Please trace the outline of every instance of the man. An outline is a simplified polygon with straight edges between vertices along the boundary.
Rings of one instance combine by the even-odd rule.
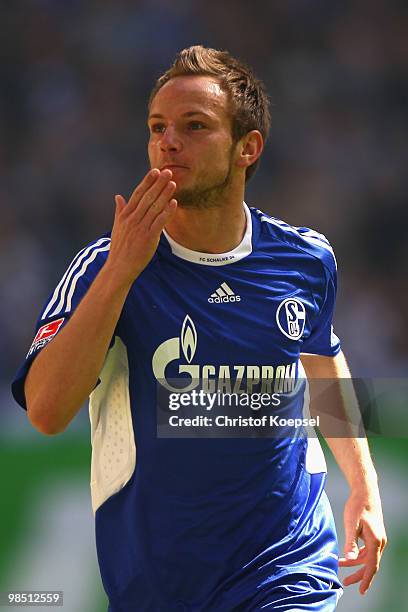
[[[268,101],[263,87],[248,68],[226,53],[197,46],[181,51],[172,68],[158,80],[149,101],[149,171],[128,200],[117,194],[113,230],[78,253],[43,309],[28,356],[12,387],[16,398],[26,408],[32,425],[47,435],[64,431],[89,394],[93,449],[91,483],[100,569],[112,612],[161,611],[334,610],[340,593],[336,536],[330,507],[324,491],[325,463],[316,439],[308,441],[306,436],[174,439],[158,436],[156,406],[159,386],[174,392],[176,378],[184,391],[212,384],[215,389],[255,390],[257,383],[272,391],[283,371],[302,383],[302,364],[309,378],[329,379],[350,376],[331,324],[336,286],[335,259],[325,236],[304,228],[294,228],[243,204],[245,183],[257,166],[269,128]],[[345,509],[346,540],[344,565],[363,565],[344,582],[359,583],[362,594],[369,588],[386,542],[376,475],[365,438],[332,438],[327,440],[352,490]],[[296,411],[304,412],[304,387],[293,395]],[[340,393],[333,393],[337,411],[342,401]],[[366,546],[358,548],[359,536]]]

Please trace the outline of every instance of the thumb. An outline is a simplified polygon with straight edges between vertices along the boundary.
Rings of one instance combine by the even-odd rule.
[[[356,559],[359,553],[358,538],[358,525],[354,521],[345,523],[345,540],[344,553],[345,559],[351,560]]]
[[[116,205],[116,209],[117,213],[120,213],[126,206],[126,201],[124,197],[121,195],[119,194],[114,197]]]

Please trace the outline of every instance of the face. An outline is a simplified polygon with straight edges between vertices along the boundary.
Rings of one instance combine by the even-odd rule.
[[[148,152],[151,167],[170,168],[177,186],[175,195],[180,207],[209,207],[219,205],[220,197],[230,186],[234,170],[233,159],[235,146],[232,137],[231,117],[228,111],[228,98],[215,78],[203,76],[184,76],[171,79],[158,91],[151,104],[148,122],[150,134]]]

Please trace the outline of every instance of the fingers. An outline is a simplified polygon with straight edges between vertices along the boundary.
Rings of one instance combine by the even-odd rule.
[[[357,558],[348,558],[344,557],[339,560],[339,567],[351,567],[363,564],[363,566],[357,571],[344,579],[344,585],[346,586],[360,582],[359,590],[361,594],[365,594],[372,584],[373,579],[379,568],[382,553],[386,545],[386,537],[381,538],[377,537],[369,529],[367,534],[363,532],[361,536],[367,544],[360,549]]]
[[[161,172],[156,168],[148,173],[134,191],[128,203],[121,194],[115,195],[116,210],[114,226],[122,227],[124,222],[126,227],[130,221],[131,226],[137,227],[144,232],[155,234],[157,233],[157,238],[165,225],[177,208],[177,201],[172,197],[177,187],[175,182],[171,180],[172,176],[172,172],[167,169]]]
[[[167,205],[172,199],[172,197],[176,188],[176,183],[170,180],[165,186],[160,194],[156,199],[146,210],[141,222],[146,228],[150,229],[156,217],[164,210]],[[134,218],[136,219],[136,214],[139,215],[143,214],[142,201],[139,206],[141,210],[134,214]]]
[[[134,222],[139,223],[143,221],[146,227],[150,227],[155,217],[162,212],[167,203],[171,200],[176,188],[176,183],[171,181],[172,173],[168,168],[162,171],[156,168],[149,171],[139,185],[134,190],[127,204],[125,200],[122,196],[115,196],[117,213],[123,212],[125,217],[132,215]]]
[[[353,557],[346,555],[345,557],[339,558],[339,567],[353,567],[365,563],[366,551],[366,547],[361,547],[356,558],[353,553]]]
[[[129,214],[134,211],[137,207],[141,199],[148,189],[149,189],[153,186],[160,175],[160,169],[154,168],[146,174],[144,178],[135,189],[129,199],[127,206],[127,213]]]
[[[364,575],[365,571],[365,567],[367,551],[366,547],[362,547],[359,551],[357,557],[352,558],[348,556],[339,559],[339,567],[351,567],[364,564],[365,565],[352,574],[346,577],[343,581],[344,585],[347,586],[354,584],[361,581]]]
[[[161,212],[164,206],[171,198],[176,188],[175,182],[171,181],[172,175],[171,170],[165,169],[156,180],[150,188],[146,190],[140,199],[136,209],[132,214],[136,222],[140,222],[151,208],[153,213]],[[147,218],[146,222],[149,226],[150,219]]]
[[[163,218],[167,219],[167,215],[173,212],[177,206],[176,200],[168,207],[176,188],[176,183],[171,181],[172,173],[170,170],[166,169],[161,172],[159,169],[155,168],[148,172],[140,184],[136,187],[127,203],[124,197],[119,194],[115,196],[116,210],[116,216],[122,214],[127,218],[132,215],[132,222],[138,223],[142,223],[146,229],[150,229],[154,221],[166,208],[166,213]]]
[[[153,233],[160,233],[163,229],[168,221],[174,213],[177,208],[177,202],[175,199],[171,199],[167,204],[160,214],[156,216],[150,228]]]
[[[363,567],[358,570],[354,573],[344,578],[343,583],[346,586],[360,582],[362,579],[364,574],[365,568]]]
[[[356,572],[346,577],[343,581],[345,586],[361,582],[359,589],[360,593],[364,595],[370,586],[374,576],[378,569],[379,559],[375,562],[369,555],[367,552],[367,548],[365,546],[360,552],[357,559],[339,559],[339,566],[350,567],[363,564],[363,567],[359,568]]]
[[[374,537],[374,535],[370,533],[369,537],[365,537],[367,553],[366,556],[365,566],[360,587],[360,593],[364,594],[370,586],[373,579],[379,568],[381,553],[381,540]]]
[[[370,587],[374,577],[378,570],[378,565],[373,569],[368,569],[367,567],[363,574],[361,583],[359,589],[360,593],[363,595],[367,592]]]

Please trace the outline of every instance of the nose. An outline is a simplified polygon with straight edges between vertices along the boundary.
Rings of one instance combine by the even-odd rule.
[[[164,152],[169,151],[174,152],[178,152],[182,149],[182,144],[180,139],[177,134],[175,128],[171,126],[167,126],[165,130],[161,135],[160,144],[161,150]]]

